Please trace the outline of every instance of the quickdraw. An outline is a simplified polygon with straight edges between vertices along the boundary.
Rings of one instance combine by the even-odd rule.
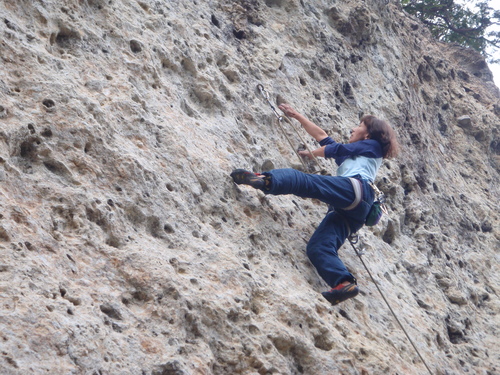
[[[376,199],[379,203],[380,201],[380,206],[384,214],[389,215],[388,210],[385,204],[385,200],[386,200],[384,193],[380,191],[374,183],[370,183],[370,185],[375,192],[377,196]]]
[[[317,173],[326,174],[326,172],[321,166],[319,162],[316,157],[312,154],[307,145],[307,144],[300,133],[296,128],[291,120],[288,116],[284,115],[280,115],[270,99],[270,93],[266,90],[262,84],[258,84],[257,87],[264,98],[270,107],[277,119],[279,127],[286,138],[288,142],[296,154],[304,168],[305,172],[310,169],[306,164],[303,159],[295,148],[292,141],[287,134],[282,124],[283,121],[286,121],[294,130],[297,134],[305,148],[305,150],[311,153],[312,157],[319,169],[320,170],[313,170],[312,173]]]
[[[283,119],[283,118],[284,117],[279,114],[274,106],[271,101],[270,98],[269,92],[266,90],[262,84],[258,84],[257,88],[259,89],[264,98],[267,102],[271,108],[280,123]]]

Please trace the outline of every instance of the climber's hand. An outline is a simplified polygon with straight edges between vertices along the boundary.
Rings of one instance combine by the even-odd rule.
[[[299,114],[291,105],[284,103],[279,105],[279,109],[283,111],[287,117],[296,118]]]
[[[299,154],[302,158],[307,159],[313,159],[314,157],[312,153],[306,150],[302,150],[297,152],[299,153]]]

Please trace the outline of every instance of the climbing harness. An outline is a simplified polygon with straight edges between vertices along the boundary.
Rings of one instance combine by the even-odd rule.
[[[316,157],[312,154],[307,145],[307,144],[300,133],[293,124],[293,123],[289,117],[285,115],[280,115],[271,101],[269,92],[266,90],[262,84],[258,84],[257,87],[264,98],[271,108],[278,121],[278,125],[286,138],[288,142],[298,157],[303,166],[305,171],[308,171],[309,169],[303,159],[295,148],[291,140],[287,134],[282,124],[283,121],[286,121],[294,130],[297,134],[305,148],[311,155],[319,170],[311,172],[314,173],[318,173],[325,174],[325,173]]]
[[[375,199],[370,208],[365,220],[365,226],[373,226],[377,224],[380,220],[384,212],[387,216],[388,214],[387,208],[385,206],[385,195],[371,182],[370,185],[374,191],[376,195]],[[355,178],[349,178],[352,184],[355,196],[355,198],[351,204],[347,207],[342,209],[344,211],[349,211],[355,209],[359,205],[363,198],[363,191],[362,184],[360,180]]]
[[[355,246],[359,241],[359,236],[355,233],[349,235],[348,239],[352,247],[362,263],[381,296],[388,307],[391,313],[404,333],[428,371],[432,375],[433,374],[428,365],[421,354],[408,333],[395,313],[373,276],[362,257],[366,252],[364,248],[360,250]]]
[[[355,178],[349,178],[352,184],[354,190],[355,196],[355,198],[351,205],[345,208],[342,210],[347,211],[355,209],[359,204],[362,200],[363,195],[362,190],[362,185],[361,181]]]

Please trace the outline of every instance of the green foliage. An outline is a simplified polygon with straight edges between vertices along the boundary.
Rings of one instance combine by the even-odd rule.
[[[409,13],[414,15],[428,26],[433,36],[442,41],[458,43],[463,46],[473,48],[480,52],[487,57],[491,57],[491,50],[498,50],[500,47],[500,11],[493,9],[490,5],[490,0],[469,1],[465,4],[458,3],[453,0],[400,0],[404,10]]]

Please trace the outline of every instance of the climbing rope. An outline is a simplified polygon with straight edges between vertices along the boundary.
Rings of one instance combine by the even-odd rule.
[[[375,286],[382,297],[384,301],[388,307],[391,313],[405,334],[407,338],[415,350],[421,360],[430,374],[433,375],[431,370],[411,338],[407,331],[404,327],[389,303],[369,269],[361,256],[365,254],[365,249],[358,250],[355,245],[359,242],[359,235],[355,234],[351,234],[348,239],[356,254],[365,268]]]
[[[305,171],[309,170],[303,159],[295,148],[291,140],[285,130],[282,124],[284,120],[289,124],[296,133],[300,139],[306,150],[310,153],[312,157],[319,169],[318,171],[313,171],[313,173],[322,173],[322,168],[319,162],[315,156],[311,152],[302,136],[288,116],[279,114],[271,101],[269,93],[262,84],[258,84],[257,88],[259,89],[262,95],[271,108],[278,121],[278,125],[292,148],[298,157],[303,166]]]

